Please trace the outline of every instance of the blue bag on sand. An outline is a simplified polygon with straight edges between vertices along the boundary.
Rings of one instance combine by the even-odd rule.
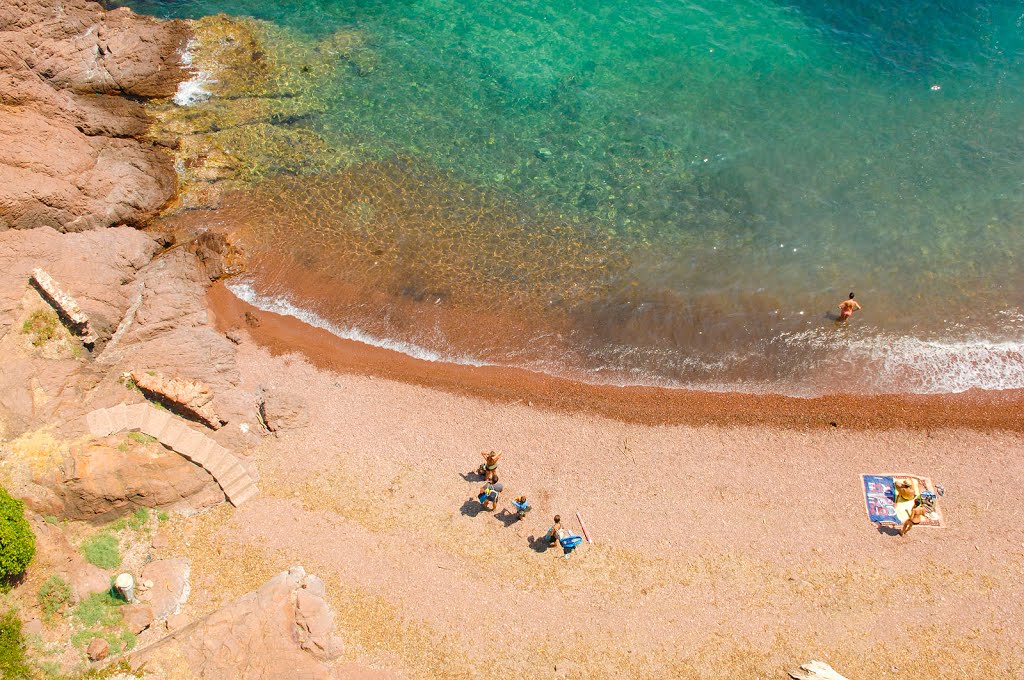
[[[572,549],[576,547],[581,543],[583,539],[579,536],[572,535],[564,538],[560,539],[559,543],[563,549]]]

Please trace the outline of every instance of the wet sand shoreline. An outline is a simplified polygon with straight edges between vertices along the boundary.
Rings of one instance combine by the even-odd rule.
[[[397,352],[339,338],[294,318],[260,310],[235,297],[221,281],[208,290],[208,304],[215,323],[221,331],[244,326],[256,342],[277,355],[298,351],[316,366],[337,372],[369,375],[501,403],[524,403],[547,410],[595,415],[630,423],[657,425],[767,426],[803,430],[839,429],[866,430],[967,428],[972,430],[1024,432],[1024,390],[990,391],[973,390],[958,394],[932,395],[863,395],[847,394],[802,398],[771,394],[719,393],[649,387],[621,387],[586,384],[512,367],[474,367],[424,361]],[[256,315],[259,325],[246,323],[246,312]]]

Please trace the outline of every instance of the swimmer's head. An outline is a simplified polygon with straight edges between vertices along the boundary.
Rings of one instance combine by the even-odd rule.
[[[850,292],[849,295],[849,299],[854,299],[855,295],[855,293],[854,292]]]

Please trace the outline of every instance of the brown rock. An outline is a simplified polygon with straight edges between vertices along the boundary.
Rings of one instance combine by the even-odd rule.
[[[124,227],[74,234],[61,234],[51,229],[17,230],[0,231],[0,354],[3,358],[3,368],[0,372],[0,421],[6,421],[8,439],[44,423],[55,422],[60,430],[73,427],[75,419],[88,410],[87,397],[101,378],[82,357],[47,354],[51,347],[32,348],[18,331],[22,322],[33,310],[43,308],[43,299],[29,284],[32,269],[43,267],[77,303],[103,338],[130,308],[135,276],[158,249],[152,238],[134,229]],[[118,384],[118,397],[122,399],[126,391]]]
[[[101,521],[110,520],[141,507],[155,508],[188,506],[195,509],[209,507],[223,500],[223,496],[210,474],[181,456],[157,443],[144,444],[133,441],[122,435],[115,435],[101,440],[72,446],[68,456],[56,472],[36,481],[53,492],[57,505],[49,508],[34,508],[63,518]]]
[[[42,635],[44,629],[42,621],[37,617],[32,617],[25,621],[22,628],[22,632],[27,636],[36,635]]]
[[[180,376],[199,379],[217,395],[218,412],[208,416],[225,419],[219,395],[228,393],[241,381],[236,361],[237,349],[230,341],[210,326],[205,296],[209,280],[202,271],[196,256],[179,248],[168,252],[140,274],[139,303],[124,333],[110,342],[106,351],[96,360],[102,364],[109,364],[122,371],[141,368],[168,376]],[[237,410],[227,412],[230,420],[237,414]],[[221,445],[232,446],[231,442],[219,439]]]
[[[133,137],[143,134],[147,123],[141,105],[125,97],[169,97],[186,75],[179,65],[179,50],[186,40],[185,26],[179,22],[161,22],[122,10],[107,12],[88,0],[65,0],[59,4],[43,0],[7,0],[0,9],[0,229],[50,226],[63,231],[76,231],[120,223],[139,223],[157,211],[173,196],[176,179],[169,156],[149,142]]]
[[[334,616],[329,606],[323,598],[323,593],[318,593],[305,589],[301,589],[296,592],[295,619],[295,636],[301,648],[309,652],[318,658],[328,660],[336,658],[342,653],[341,643],[330,634],[334,628]]]
[[[137,635],[150,626],[155,618],[152,606],[145,604],[130,604],[121,607],[120,611],[125,625],[132,633]]]
[[[315,577],[306,575],[300,566],[272,578],[257,591],[248,594],[184,629],[132,655],[129,661],[133,666],[143,663],[158,675],[171,669],[179,669],[183,677],[202,677],[212,679],[300,677],[326,679],[334,676],[322,658],[337,654],[341,644],[333,635],[328,623],[332,615],[323,597],[323,583]],[[367,677],[353,673],[350,677]]]
[[[304,427],[309,424],[308,404],[306,398],[301,394],[276,390],[266,390],[260,408],[260,414],[268,429],[273,432]]]
[[[188,243],[188,250],[195,254],[209,280],[214,281],[238,273],[241,269],[244,257],[233,243],[229,242],[226,236],[216,232],[206,231],[199,234]]]
[[[66,578],[71,586],[76,599],[81,600],[92,594],[108,591],[110,584],[110,574],[99,568],[86,562],[79,552],[70,545],[60,527],[47,523],[37,514],[30,519],[31,526],[36,538],[36,556],[30,569],[41,574],[57,574]]]
[[[168,617],[166,624],[167,631],[175,631],[185,627],[190,623],[190,619],[187,615],[179,613]]]
[[[183,603],[187,601],[190,591],[190,561],[186,558],[176,558],[151,562],[142,570],[142,581],[152,581],[153,585],[147,593],[151,596],[149,601],[156,619],[164,619],[179,613]]]
[[[168,377],[159,372],[141,371],[132,371],[131,376],[136,385],[146,394],[153,395],[164,402],[169,402],[174,406],[194,416],[212,428],[219,429],[223,423],[215,412],[212,403],[214,396],[211,388],[203,382],[179,377]]]
[[[86,651],[88,658],[92,661],[98,661],[106,658],[109,653],[109,644],[105,639],[99,638],[93,638],[90,642]]]

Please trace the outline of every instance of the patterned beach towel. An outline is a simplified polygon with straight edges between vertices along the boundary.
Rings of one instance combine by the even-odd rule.
[[[906,479],[913,484],[916,496],[925,490],[935,492],[935,488],[930,478],[907,474],[861,474],[868,516],[872,523],[902,525],[907,518],[913,506],[913,501],[896,500],[895,480]],[[937,505],[934,510],[926,514],[917,526],[944,527],[944,518],[940,509]]]

